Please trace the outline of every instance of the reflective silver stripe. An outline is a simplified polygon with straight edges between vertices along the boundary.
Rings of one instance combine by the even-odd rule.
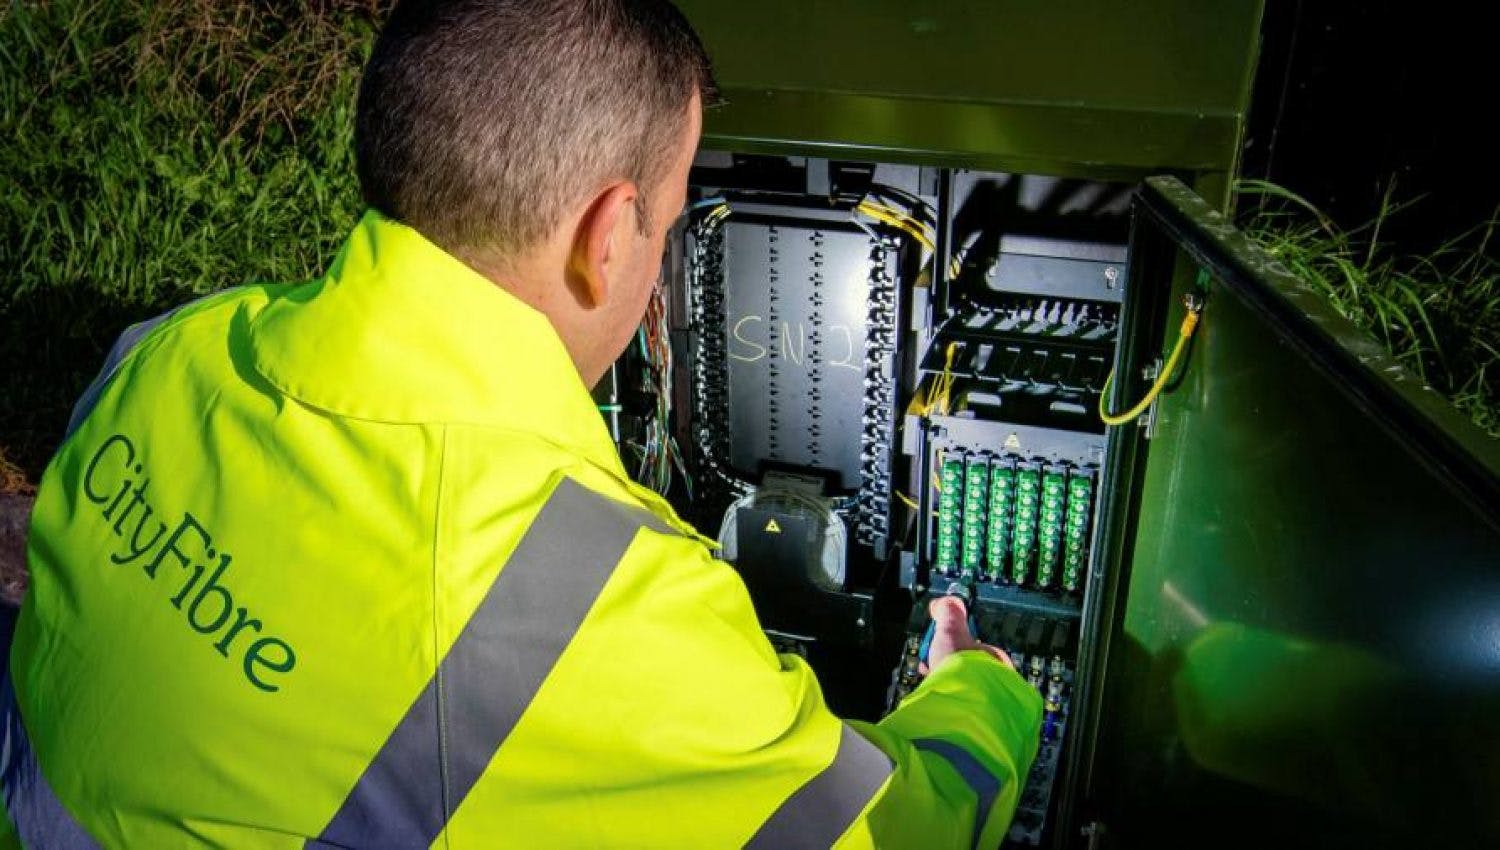
[[[747,844],[747,848],[766,849],[829,848],[843,834],[879,791],[895,768],[885,753],[847,725],[843,725],[837,751],[831,764],[792,794],[767,820]]]
[[[643,509],[631,508],[591,492],[570,479],[562,479],[427,684],[318,838],[308,843],[309,847],[427,847],[439,834],[519,720],[577,630],[641,527],[675,533]]]
[[[202,299],[200,298],[160,315],[128,327],[122,332],[108,354],[100,371],[75,404],[66,428],[65,437],[73,434],[96,405],[102,392],[113,378],[123,360],[146,335],[184,308]]]
[[[96,850],[99,846],[66,809],[50,787],[41,771],[20,716],[10,678],[7,673],[0,688],[0,766],[0,784],[7,812],[24,847],[64,850]]]
[[[986,821],[1003,785],[1002,781],[969,752],[956,744],[940,739],[918,739],[912,742],[917,749],[938,755],[954,768],[976,794],[977,805],[972,833],[971,847],[978,847]]]

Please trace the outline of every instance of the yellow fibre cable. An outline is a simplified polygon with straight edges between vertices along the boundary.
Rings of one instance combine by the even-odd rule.
[[[934,396],[936,389],[935,385],[936,379],[931,383],[927,384],[925,393],[920,391],[914,396],[909,409],[910,413],[919,416],[928,416],[932,408],[931,400]]]
[[[1123,413],[1116,415],[1108,413],[1108,399],[1114,376],[1113,369],[1107,378],[1100,396],[1098,409],[1101,418],[1105,424],[1115,426],[1122,425],[1134,420],[1144,413],[1161,393],[1176,371],[1187,344],[1197,328],[1202,310],[1201,300],[1191,294],[1184,299],[1187,310],[1179,330],[1179,337],[1162,369],[1146,394],[1136,405]]]
[[[881,222],[896,228],[910,235],[925,247],[932,251],[932,241],[917,227],[911,222],[903,220],[884,208],[863,204],[858,208],[862,213]]]
[[[902,502],[914,511],[920,511],[920,507],[916,501],[901,491],[897,490],[895,494]]]
[[[856,209],[863,214],[903,231],[915,239],[929,251],[935,251],[935,243],[918,222],[891,208],[864,201],[858,204]]]
[[[927,385],[927,390],[923,398],[912,402],[911,410],[919,416],[928,416],[941,404],[941,413],[946,415],[948,411],[949,397],[953,382],[952,366],[959,343],[951,341],[946,349],[944,371]]]
[[[924,416],[928,413],[925,404],[925,393],[920,385],[918,389],[914,394],[907,408],[907,415],[920,416]]]
[[[941,405],[941,413],[945,415],[949,413],[951,392],[954,381],[952,369],[959,343],[955,341],[949,343],[946,349],[944,369],[940,379],[941,383],[941,390],[939,398]]]
[[[896,219],[905,226],[920,232],[925,236],[929,236],[930,227],[906,211],[884,204],[866,200],[861,202],[865,206],[870,209],[878,210]]]

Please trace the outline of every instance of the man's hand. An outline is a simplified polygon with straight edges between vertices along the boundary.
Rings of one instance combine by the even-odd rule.
[[[969,650],[985,651],[1013,670],[1014,665],[1004,651],[980,642],[969,634],[966,608],[962,600],[954,596],[944,596],[932,600],[929,605],[929,613],[936,625],[928,652],[928,663],[922,671],[924,675],[931,669],[936,669],[953,653]]]

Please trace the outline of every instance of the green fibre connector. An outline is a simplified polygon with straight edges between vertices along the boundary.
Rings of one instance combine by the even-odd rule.
[[[1071,592],[1077,591],[1085,568],[1088,539],[1088,530],[1092,509],[1093,480],[1089,474],[1075,471],[1068,481],[1068,495],[1064,526],[1064,562],[1062,584],[1065,590]]]
[[[987,461],[980,457],[970,457],[966,464],[963,509],[963,551],[962,564],[965,574],[978,575],[983,567],[986,542],[985,529],[988,516],[987,510],[989,479],[989,467]]]
[[[1037,587],[1046,588],[1051,586],[1055,575],[1058,556],[1058,547],[1047,538],[1043,537],[1038,542]]]
[[[1079,578],[1082,574],[1084,567],[1084,558],[1082,553],[1067,552],[1064,557],[1063,580],[1063,589],[1069,592],[1075,592],[1079,585]]]
[[[1052,586],[1060,560],[1062,545],[1062,529],[1066,496],[1066,476],[1062,470],[1048,470],[1042,475],[1040,506],[1038,518],[1037,573],[1037,585],[1044,588]]]
[[[1012,511],[1014,507],[1016,470],[1014,464],[996,460],[990,467],[989,516],[987,526],[987,551],[986,564],[988,577],[993,581],[999,581],[1004,575],[1005,556],[1008,542]]]
[[[963,525],[961,509],[963,495],[964,465],[962,457],[955,454],[943,453],[939,462],[938,518],[936,540],[936,569],[947,574],[957,573],[958,553]]]
[[[1012,532],[1011,561],[1011,577],[1014,584],[1023,585],[1028,581],[1035,558],[1035,549],[1037,529],[1037,519],[1040,507],[1041,491],[1040,470],[1023,468],[1016,472],[1016,502]]]

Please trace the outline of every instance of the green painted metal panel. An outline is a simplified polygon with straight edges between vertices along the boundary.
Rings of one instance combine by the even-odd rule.
[[[1159,404],[1148,442],[1132,429],[1117,434],[1125,455],[1140,459],[1135,501],[1116,518],[1113,549],[1128,554],[1113,585],[1102,701],[1084,809],[1122,846],[1496,846],[1500,837],[1500,618],[1500,443],[1483,436],[1282,267],[1174,180],[1158,180],[1145,187],[1138,208],[1131,281],[1163,296],[1172,278],[1180,295],[1200,264],[1214,271],[1203,324],[1179,387]],[[1130,375],[1159,348],[1128,356]],[[1175,333],[1178,309],[1154,337]],[[1115,399],[1142,391],[1139,380]]]
[[[1230,172],[1236,160],[1258,47],[1260,0],[1150,0],[1056,3],[1037,0],[761,0],[755,3],[680,0],[711,52],[729,104],[708,116],[705,146],[734,151],[844,156],[1081,177],[1135,179],[1160,170]]]

